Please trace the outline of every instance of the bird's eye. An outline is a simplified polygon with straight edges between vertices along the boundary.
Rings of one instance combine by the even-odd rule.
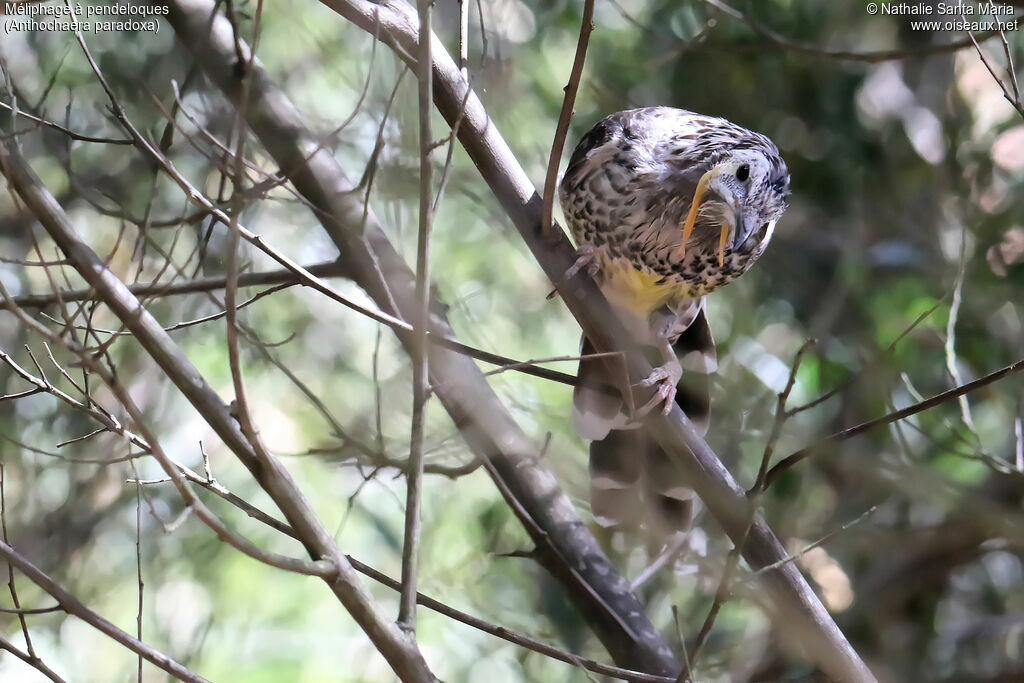
[[[736,172],[736,177],[739,181],[744,182],[748,179],[750,170],[749,164],[744,164],[739,166]]]

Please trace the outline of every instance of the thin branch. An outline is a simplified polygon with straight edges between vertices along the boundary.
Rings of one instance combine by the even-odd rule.
[[[1004,80],[998,76],[987,55],[974,35],[973,31],[968,31],[969,37],[983,64],[993,78],[999,86],[1005,99],[1012,105],[1023,118],[1024,116],[1024,106],[1016,89],[1017,87],[1015,74],[1012,83],[1015,91],[1011,93]],[[1009,63],[1012,69],[1012,59]]]
[[[14,107],[0,100],[0,109],[11,112],[14,117],[22,117],[33,121],[42,126],[50,128],[59,132],[76,141],[118,145],[132,145],[133,141],[129,139],[118,139],[90,136],[78,133],[56,123],[33,115],[23,110]],[[22,134],[27,131],[21,131],[15,134]]]
[[[965,224],[961,231],[961,240],[959,261],[946,328],[946,338],[944,346],[946,367],[954,386],[963,384],[963,379],[958,367],[958,361],[956,349],[956,329],[961,303],[967,263],[967,228]],[[961,395],[958,399],[962,420],[967,429],[977,438],[976,431],[967,396]]]
[[[675,562],[677,558],[684,554],[688,544],[688,538],[686,534],[677,534],[675,538],[668,544],[658,557],[646,567],[631,581],[630,586],[631,590],[636,591],[654,576],[663,568],[671,563]]]
[[[80,401],[55,387],[42,377],[38,378],[33,375],[16,363],[13,358],[0,349],[0,361],[9,367],[18,375],[35,386],[37,390],[48,393],[73,408],[84,413],[102,426],[104,430],[117,434],[142,450],[148,453],[148,445],[145,440],[122,426],[118,420],[109,412],[101,409],[93,404]],[[102,462],[111,462],[106,459]]]
[[[811,339],[804,342],[796,354],[784,389],[778,394],[773,425],[764,449],[755,483],[748,492],[749,518],[744,532],[739,540],[735,542],[727,557],[711,606],[693,645],[689,649],[689,661],[691,666],[696,664],[698,656],[708,637],[722,607],[731,595],[730,583],[737,566],[760,503],[760,499],[766,489],[766,475],[778,439],[782,429],[789,416],[785,406],[793,389],[804,354],[817,342]],[[680,683],[684,674],[680,672]]]
[[[766,478],[766,487],[770,485],[787,470],[802,461],[814,455],[825,445],[846,440],[880,426],[890,424],[927,410],[989,385],[1005,377],[1024,370],[1024,358],[973,381],[954,388],[907,407],[832,434],[786,457],[770,469]]]
[[[232,186],[230,219],[228,223],[228,238],[225,248],[226,275],[225,296],[226,349],[234,394],[232,416],[237,420],[240,430],[258,456],[262,453],[260,440],[250,412],[238,342],[237,305],[238,276],[240,267],[238,254],[240,240],[239,217],[243,210],[244,167],[246,132],[244,118],[248,107],[251,78],[245,77],[250,73],[255,55],[255,41],[250,52],[244,56],[242,50],[243,42],[233,17],[233,5],[228,1],[225,14],[230,25],[236,57],[234,67],[241,83],[241,95],[232,124],[237,146],[233,151],[230,175]],[[257,1],[254,41],[258,40],[260,19],[263,5],[262,0]],[[172,477],[176,474],[168,471]]]
[[[573,386],[577,384],[577,376],[534,366],[542,361],[521,361],[470,346],[451,338],[439,336],[436,330],[428,331],[428,342],[461,353],[481,361],[547,380]],[[181,282],[167,283],[135,283],[128,286],[129,292],[141,298],[154,298],[176,295],[208,292],[223,289],[226,285],[226,276],[213,276]],[[91,300],[97,296],[94,290],[84,289],[63,290],[58,293],[13,296],[10,302],[0,300],[0,312],[12,306],[31,309],[48,307],[57,303]],[[297,270],[285,268],[276,270],[238,274],[238,287],[246,287],[265,285],[310,285]],[[317,289],[323,294],[364,315],[393,329],[411,331],[412,326],[403,321],[363,307],[333,289],[329,292]],[[299,267],[316,279],[348,276],[345,267],[337,260]],[[216,318],[206,317],[186,323],[207,322]],[[186,325],[180,322],[174,329]]]
[[[1015,443],[1015,466],[1018,472],[1024,473],[1024,422],[1020,416],[1017,416],[1014,421]]]
[[[63,608],[57,605],[51,607],[35,608],[19,608],[15,609],[3,607],[0,607],[0,613],[19,615],[30,615],[47,614],[57,612],[63,612]]]
[[[136,537],[135,542],[136,552],[138,598],[137,617],[136,615],[137,627],[136,638],[141,642],[143,637],[144,582],[142,572],[142,553],[141,549],[142,525],[141,499],[142,487],[136,483]],[[137,672],[137,683],[142,683],[142,676],[143,658],[139,654]]]
[[[398,621],[404,630],[416,632],[416,594],[418,559],[421,540],[420,510],[422,497],[425,419],[429,390],[429,358],[427,345],[430,305],[430,243],[432,220],[432,168],[430,155],[433,141],[431,125],[432,103],[431,8],[432,0],[418,0],[419,32],[416,72],[418,84],[419,160],[419,204],[415,291],[417,306],[411,352],[413,371],[410,453],[406,471],[407,491],[402,556],[402,581]]]
[[[957,424],[951,419],[940,415],[940,421],[949,431],[952,438],[967,448],[966,452],[940,442],[935,435],[910,422],[909,427],[917,432],[926,440],[940,449],[953,454],[961,458],[976,460],[981,462],[999,473],[1013,475],[1018,473],[1006,462],[993,456],[980,446],[980,440],[976,433],[970,432],[974,440],[969,440],[963,436]],[[918,402],[924,401],[926,397],[917,390],[906,372],[901,372],[900,378],[911,397]],[[892,409],[896,409],[891,400],[886,403]],[[910,453],[909,445],[904,445],[905,452]],[[900,425],[899,421],[893,425]]]
[[[38,659],[33,644],[25,617],[17,592],[13,565],[8,565],[8,587],[14,607],[18,616],[23,636],[25,640],[28,656],[34,660]],[[6,465],[0,462],[0,528],[4,542],[9,544],[10,540],[8,533],[6,518]]]
[[[1005,56],[1007,63],[1006,68],[1012,87],[1014,103],[1021,103],[1021,96],[1011,49],[1004,30],[1001,25],[998,29]]]
[[[4,637],[0,635],[0,649],[5,650],[34,668],[55,683],[65,683],[64,679],[51,669],[40,659],[22,651]]]
[[[75,616],[127,648],[141,656],[151,663],[179,680],[191,683],[211,683],[206,679],[191,671],[181,664],[122,630],[83,604],[72,594],[63,588],[6,542],[0,540],[0,556],[57,601],[64,611]]]
[[[864,512],[854,519],[831,531],[817,540],[805,546],[795,553],[791,554],[775,563],[761,568],[756,571],[751,573],[745,580],[750,580],[764,573],[778,568],[784,564],[798,559],[813,549],[823,545],[839,534],[859,524],[872,515],[878,509],[879,505],[873,505]]]
[[[460,21],[459,24],[459,67],[463,77],[468,81],[469,79],[468,64],[469,44],[469,4],[470,0],[458,0]]]
[[[568,82],[564,89],[565,94],[559,116],[549,158],[544,187],[541,224],[544,234],[549,237],[554,235],[553,216],[553,207],[559,164],[567,135],[575,101],[582,75],[590,36],[594,27],[593,20],[594,0],[584,0],[583,12],[577,46],[573,64]]]
[[[211,276],[186,281],[135,283],[127,285],[130,292],[137,297],[151,299],[184,294],[209,292],[222,289],[226,286],[227,276]],[[63,290],[58,293],[20,295],[13,297],[11,304],[0,302],[0,310],[7,310],[10,305],[31,309],[44,308],[57,304],[59,300],[64,303],[96,299],[96,291],[86,288]],[[288,269],[241,273],[238,277],[238,287],[247,287],[267,285],[302,284],[301,276]],[[327,261],[303,267],[306,271],[318,278],[340,277],[344,275],[342,267],[335,261]]]
[[[804,404],[794,407],[788,411],[791,416],[815,407],[848,389],[865,376],[867,371],[878,365],[894,351],[896,346],[939,308],[947,296],[951,296],[952,290],[950,290],[926,310],[916,317],[882,352],[877,354],[866,363],[854,374],[837,386]]]
[[[786,386],[778,396],[775,416],[770,434],[765,447],[755,482],[747,495],[756,501],[767,488],[766,478],[772,457],[783,427],[786,421],[793,413],[787,411],[786,406],[790,395],[795,385],[797,374],[803,358],[807,351],[818,342],[814,339],[808,339],[802,344],[795,357]]]

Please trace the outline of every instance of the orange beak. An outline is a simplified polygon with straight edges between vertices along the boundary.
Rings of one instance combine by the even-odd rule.
[[[715,167],[706,172],[698,181],[690,207],[683,225],[682,238],[681,243],[677,251],[679,258],[685,257],[686,245],[694,228],[696,218],[700,207],[707,193],[708,185],[720,172],[720,167]],[[723,232],[720,241],[719,258],[720,266],[724,259],[724,246],[728,231],[728,226],[723,224]]]
[[[718,263],[720,267],[724,265],[724,252],[727,241],[727,238],[733,227],[726,222],[721,225],[721,230],[718,255]]]

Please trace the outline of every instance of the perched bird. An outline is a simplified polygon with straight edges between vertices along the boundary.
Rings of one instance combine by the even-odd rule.
[[[590,441],[591,501],[595,521],[606,526],[620,523],[643,524],[662,534],[689,526],[694,496],[658,445],[640,429],[642,416],[658,406],[668,412],[674,401],[706,433],[709,403],[707,375],[718,366],[705,311],[705,295],[742,275],[764,251],[785,208],[790,182],[787,168],[772,140],[725,120],[668,107],[650,107],[613,113],[595,125],[578,143],[559,187],[560,202],[578,247],[579,259],[570,274],[586,267],[637,344],[645,349],[656,369],[638,384],[656,388],[652,400],[635,410],[607,389],[621,385],[608,358],[585,358],[595,350],[584,336],[578,384],[574,394],[574,420],[581,435]]]

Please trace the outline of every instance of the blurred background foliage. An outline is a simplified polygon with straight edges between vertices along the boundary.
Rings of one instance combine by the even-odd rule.
[[[966,35],[910,29],[910,17],[868,15],[862,3],[777,0],[728,7],[716,1],[598,0],[590,50],[567,149],[604,114],[638,105],[667,104],[725,117],[774,138],[792,171],[792,202],[765,257],[743,279],[709,298],[720,358],[710,442],[743,486],[753,483],[781,388],[804,340],[817,338],[799,370],[791,408],[839,387],[838,395],[788,419],[776,452],[784,456],[822,437],[977,377],[1023,357],[1024,122],[972,48],[917,57],[913,53]],[[860,653],[888,680],[1019,680],[1023,675],[1021,379],[1012,377],[968,397],[850,440],[830,443],[779,479],[764,498],[767,519],[794,551],[859,519],[798,560]],[[346,552],[396,577],[400,567],[404,485],[394,466],[407,455],[410,400],[409,363],[390,332],[312,292],[293,287],[256,301],[240,316],[251,333],[243,347],[248,391],[264,439],[287,463]],[[145,485],[140,531],[146,640],[214,681],[384,681],[393,675],[320,581],[268,569],[224,546],[195,518],[181,520],[182,502],[167,484]],[[95,427],[49,395],[0,402],[0,442],[9,536],[16,546],[110,620],[133,632],[137,610],[135,478],[160,479],[155,461],[124,462],[125,446],[108,434],[57,448]],[[258,54],[354,180],[362,176],[379,137],[382,143],[369,196],[375,212],[411,264],[415,259],[417,158],[415,78],[383,47],[318,3],[267,3]],[[519,359],[574,355],[580,331],[535,263],[466,156],[456,148],[449,185],[433,230],[434,283],[463,342]],[[427,478],[421,591],[486,619],[603,661],[607,656],[541,568],[510,553],[529,549],[528,539],[483,471]],[[180,192],[128,147],[75,142],[0,112],[3,134],[21,130],[25,154],[89,241],[126,280],[222,274],[226,235],[203,223],[120,233],[123,215],[161,220],[190,212]],[[492,118],[539,187],[579,30],[581,1],[482,0],[471,4],[470,74]],[[219,153],[199,127],[226,142],[234,116],[226,104],[196,73],[166,24],[159,34],[103,34],[87,40],[135,124],[159,140],[176,83],[186,112],[168,155],[195,185],[217,196]],[[13,33],[0,43],[7,79],[2,98],[91,135],[123,137],[107,114],[103,93],[70,35]],[[111,346],[121,374],[176,460],[201,469],[201,442],[219,482],[265,510],[271,503],[135,343],[125,336]],[[421,610],[420,643],[434,671],[448,681],[586,681],[584,673]],[[808,673],[779,653],[781,635],[764,617],[748,584],[742,582],[719,618],[696,669],[699,681],[776,680]],[[491,381],[588,519],[586,447],[570,428],[570,388],[506,371]],[[676,644],[675,606],[683,634],[692,640],[711,602],[729,544],[706,515],[673,565],[639,589],[654,623]],[[135,678],[132,656],[73,618],[51,613],[29,619],[39,656],[70,681],[126,681]],[[302,264],[329,261],[336,254],[311,213],[284,188],[246,207],[242,222]],[[50,291],[44,270],[17,262],[57,258],[55,248],[6,193],[0,209],[0,275],[12,294]],[[222,320],[176,329],[174,337],[224,398],[232,397]],[[429,463],[461,467],[472,460],[454,426],[436,403],[429,408]],[[218,292],[153,299],[150,310],[167,326],[221,311]],[[46,350],[12,315],[0,311],[0,347],[30,372]],[[265,547],[301,555],[298,545],[209,496],[217,512]],[[652,559],[642,540],[603,536],[624,576],[637,577]],[[435,30],[457,55],[458,4],[438,0]],[[0,655],[0,680],[42,680],[19,660]],[[836,58],[829,51],[865,53],[902,49],[910,56],[892,60]],[[0,395],[23,391],[28,385],[0,366]],[[20,579],[22,605],[46,606],[51,600]],[[1008,84],[999,37],[982,45]],[[274,269],[267,257],[242,248],[253,270]],[[1005,34],[1016,61],[1024,60],[1022,34]],[[4,614],[2,630],[22,644],[18,621]],[[254,144],[246,152],[267,173],[276,170]],[[117,330],[112,314],[98,306],[93,323]],[[397,611],[396,595],[374,584],[375,596]],[[355,299],[367,300],[351,283],[335,278],[334,285]],[[251,32],[253,4],[239,4],[244,27]],[[97,387],[96,400],[114,408],[110,395]],[[82,283],[66,268],[68,286]]]

